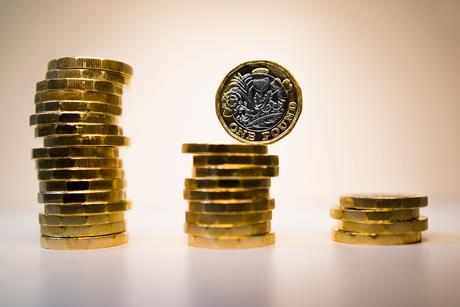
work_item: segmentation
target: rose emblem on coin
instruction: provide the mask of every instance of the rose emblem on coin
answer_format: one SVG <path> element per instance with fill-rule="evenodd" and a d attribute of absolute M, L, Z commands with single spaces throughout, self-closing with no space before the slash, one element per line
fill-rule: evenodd
<path fill-rule="evenodd" d="M 266 61 L 251 61 L 239 65 L 226 76 L 218 89 L 216 97 L 216 110 L 219 120 L 230 135 L 240 141 L 247 143 L 274 143 L 289 133 L 294 126 L 301 112 L 302 101 L 300 88 L 295 80 L 287 70 L 274 62 Z"/>

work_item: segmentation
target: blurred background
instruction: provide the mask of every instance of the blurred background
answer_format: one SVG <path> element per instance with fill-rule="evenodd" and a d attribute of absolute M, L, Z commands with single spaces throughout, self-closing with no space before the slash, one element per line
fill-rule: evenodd
<path fill-rule="evenodd" d="M 269 1 L 28 1 L 0 1 L 0 55 L 2 71 L 0 75 L 1 174 L 2 210 L 28 211 L 34 219 L 40 208 L 36 200 L 38 188 L 34 163 L 31 159 L 31 148 L 41 146 L 42 140 L 35 139 L 27 118 L 34 112 L 35 83 L 44 79 L 47 62 L 54 57 L 73 56 L 106 57 L 124 61 L 134 66 L 134 79 L 124 98 L 124 112 L 121 122 L 126 134 L 132 138 L 132 146 L 123 151 L 129 196 L 133 201 L 133 210 L 129 212 L 130 229 L 142 228 L 150 233 L 165 231 L 181 233 L 185 203 L 182 199 L 183 179 L 191 174 L 191 157 L 181 154 L 181 144 L 185 142 L 236 143 L 221 126 L 215 114 L 214 103 L 215 91 L 226 73 L 241 62 L 254 59 L 270 59 L 289 69 L 301 85 L 303 92 L 303 112 L 296 127 L 289 136 L 270 146 L 270 153 L 280 155 L 280 176 L 273 180 L 273 195 L 277 201 L 273 228 L 280 233 L 322 219 L 333 225 L 327 209 L 337 201 L 340 194 L 358 192 L 399 192 L 428 194 L 431 210 L 440 210 L 446 204 L 457 204 L 460 199 L 460 1 Z"/>

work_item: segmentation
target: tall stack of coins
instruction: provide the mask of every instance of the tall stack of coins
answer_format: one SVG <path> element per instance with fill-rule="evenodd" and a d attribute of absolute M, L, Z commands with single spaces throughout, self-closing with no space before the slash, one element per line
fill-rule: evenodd
<path fill-rule="evenodd" d="M 190 246 L 210 248 L 244 248 L 268 246 L 275 243 L 275 235 L 271 231 L 272 210 L 276 202 L 270 196 L 271 177 L 278 176 L 279 156 L 267 154 L 268 148 L 264 145 L 242 145 L 234 144 L 230 145 L 208 144 L 183 144 L 181 152 L 193 154 L 193 162 L 192 177 L 185 179 L 184 199 L 188 200 L 188 210 L 186 214 L 185 231 L 188 235 L 188 242 Z"/>
<path fill-rule="evenodd" d="M 127 242 L 127 238 L 124 211 L 130 208 L 130 202 L 126 200 L 124 173 L 117 146 L 127 146 L 130 140 L 124 135 L 117 118 L 122 112 L 122 102 L 123 86 L 128 84 L 132 75 L 132 67 L 119 61 L 103 59 L 67 57 L 49 61 L 45 80 L 37 82 L 35 100 L 35 113 L 30 118 L 30 125 L 35 126 L 35 136 L 44 138 L 44 147 L 33 149 L 32 156 L 36 161 L 39 183 L 38 202 L 44 204 L 44 212 L 38 215 L 41 229 L 41 247 L 51 249 L 89 249 L 116 246 Z"/>
<path fill-rule="evenodd" d="M 332 230 L 332 239 L 338 242 L 353 244 L 372 245 L 396 245 L 416 243 L 421 242 L 422 238 L 422 232 L 428 229 L 428 220 L 425 216 L 420 216 L 419 208 L 427 206 L 429 199 L 425 196 L 392 194 L 379 194 L 358 195 L 345 195 L 340 197 L 340 205 L 336 207 L 331 208 L 330 213 L 331 217 L 338 220 L 338 226 Z"/>

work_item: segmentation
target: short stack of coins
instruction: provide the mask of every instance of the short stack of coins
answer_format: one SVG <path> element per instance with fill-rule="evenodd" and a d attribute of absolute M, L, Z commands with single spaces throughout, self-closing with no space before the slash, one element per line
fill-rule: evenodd
<path fill-rule="evenodd" d="M 183 144 L 181 152 L 193 154 L 193 162 L 192 177 L 185 179 L 184 199 L 188 201 L 188 210 L 186 214 L 185 231 L 188 235 L 188 244 L 195 247 L 212 248 L 248 248 L 272 245 L 275 241 L 275 236 L 271 229 L 272 210 L 275 206 L 275 201 L 270 196 L 271 177 L 277 176 L 279 171 L 279 156 L 267 154 L 268 149 L 266 145 Z"/>
<path fill-rule="evenodd" d="M 35 99 L 35 113 L 30 118 L 30 125 L 35 126 L 35 136 L 44 138 L 44 148 L 34 148 L 31 155 L 36 161 L 39 183 L 38 201 L 44 205 L 44 212 L 39 214 L 39 220 L 41 231 L 41 247 L 49 249 L 90 249 L 116 246 L 126 243 L 128 239 L 126 229 L 124 213 L 132 205 L 126 199 L 124 173 L 118 147 L 129 145 L 129 141 L 118 124 L 118 117 L 122 112 L 122 102 L 123 86 L 129 84 L 132 74 L 132 67 L 122 62 L 105 59 L 68 57 L 51 60 L 48 64 L 46 79 L 37 83 Z"/>
<path fill-rule="evenodd" d="M 345 195 L 340 197 L 340 205 L 336 207 L 331 208 L 330 213 L 331 217 L 338 220 L 338 225 L 332 230 L 332 239 L 338 242 L 351 244 L 370 245 L 396 245 L 409 244 L 421 242 L 422 238 L 422 232 L 428 229 L 428 220 L 425 216 L 420 216 L 420 208 L 427 206 L 428 200 L 427 196 L 392 194 L 357 194 L 355 195 Z"/>

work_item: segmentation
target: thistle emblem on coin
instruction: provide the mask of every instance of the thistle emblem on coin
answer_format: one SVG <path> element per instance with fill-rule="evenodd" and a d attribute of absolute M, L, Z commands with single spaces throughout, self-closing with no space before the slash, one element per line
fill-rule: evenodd
<path fill-rule="evenodd" d="M 301 95 L 300 88 L 297 83 L 287 70 L 275 63 L 267 61 L 252 61 L 241 64 L 227 75 L 219 88 L 216 97 L 216 109 L 219 119 L 224 127 L 231 136 L 243 142 L 252 143 L 272 143 L 282 138 L 293 128 L 301 111 Z"/>

